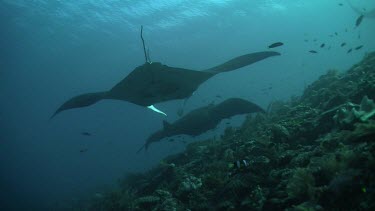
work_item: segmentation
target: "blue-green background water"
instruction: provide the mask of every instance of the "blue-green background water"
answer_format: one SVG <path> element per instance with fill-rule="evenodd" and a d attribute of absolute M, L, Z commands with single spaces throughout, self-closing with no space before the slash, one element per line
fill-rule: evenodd
<path fill-rule="evenodd" d="M 318 0 L 312 1 L 282 0 L 199 0 L 193 1 L 121 0 L 0 0 L 0 169 L 0 209 L 5 210 L 48 210 L 53 207 L 66 208 L 71 204 L 100 192 L 112 186 L 126 172 L 144 171 L 156 164 L 165 156 L 183 150 L 184 142 L 162 142 L 152 145 L 147 153 L 135 153 L 149 135 L 162 127 L 162 119 L 173 121 L 177 118 L 176 113 L 183 101 L 174 101 L 158 104 L 157 107 L 169 114 L 166 118 L 147 109 L 130 103 L 117 101 L 103 101 L 91 107 L 66 111 L 49 121 L 51 115 L 65 100 L 82 93 L 108 90 L 136 67 L 144 63 L 143 51 L 140 39 L 140 25 L 144 25 L 144 36 L 153 61 L 158 61 L 168 65 L 197 70 L 208 68 L 240 55 L 252 52 L 266 50 L 268 45 L 281 40 L 285 45 L 277 49 L 283 56 L 268 59 L 236 71 L 218 75 L 203 84 L 187 102 L 186 111 L 231 97 L 241 97 L 254 102 L 265 108 L 271 101 L 287 99 L 295 95 L 300 95 L 305 87 L 329 69 L 345 70 L 360 60 L 366 53 L 375 49 L 375 18 L 365 18 L 358 28 L 354 27 L 358 14 L 351 9 L 344 0 Z M 375 8 L 374 2 L 363 0 L 351 0 L 357 7 Z M 363 49 L 347 54 L 347 49 L 363 44 Z M 220 134 L 220 128 L 201 137 L 210 137 Z M 81 132 L 89 132 L 93 136 L 82 136 Z M 310 54 L 308 50 L 317 50 L 319 54 Z M 342 42 L 348 43 L 345 47 L 339 47 Z M 318 47 L 325 42 L 325 48 Z M 234 124 L 238 124 L 235 117 Z"/>

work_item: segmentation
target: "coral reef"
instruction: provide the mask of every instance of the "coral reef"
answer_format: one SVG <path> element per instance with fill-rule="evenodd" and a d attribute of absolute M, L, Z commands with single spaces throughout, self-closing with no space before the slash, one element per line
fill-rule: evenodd
<path fill-rule="evenodd" d="M 120 184 L 118 189 L 106 194 L 102 197 L 93 199 L 87 210 L 375 210 L 375 103 L 375 53 L 370 53 L 360 62 L 344 73 L 332 70 L 307 87 L 302 96 L 292 99 L 288 102 L 274 102 L 268 113 L 247 117 L 241 128 L 227 128 L 221 139 L 200 141 L 189 144 L 184 152 L 165 158 L 160 165 L 145 173 L 126 177 Z"/>

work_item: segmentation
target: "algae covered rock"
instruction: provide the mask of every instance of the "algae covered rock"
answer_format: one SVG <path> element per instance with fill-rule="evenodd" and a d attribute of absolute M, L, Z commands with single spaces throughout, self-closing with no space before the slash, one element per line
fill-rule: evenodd
<path fill-rule="evenodd" d="M 352 103 L 348 103 L 337 110 L 336 115 L 333 117 L 335 121 L 340 127 L 345 128 L 353 128 L 353 125 L 358 122 L 366 122 L 372 118 L 375 117 L 375 105 L 374 101 L 370 99 L 366 96 L 364 96 L 362 100 L 360 105 L 356 105 Z"/>
<path fill-rule="evenodd" d="M 181 183 L 179 188 L 179 192 L 191 192 L 191 191 L 199 189 L 202 185 L 202 181 L 201 179 L 196 177 L 192 175 L 187 175 Z"/>

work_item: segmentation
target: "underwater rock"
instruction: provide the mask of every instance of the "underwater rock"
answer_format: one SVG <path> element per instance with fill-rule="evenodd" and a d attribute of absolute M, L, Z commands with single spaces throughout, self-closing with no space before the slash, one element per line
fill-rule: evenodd
<path fill-rule="evenodd" d="M 161 204 L 158 205 L 155 210 L 165 210 L 172 211 L 177 210 L 178 204 L 177 200 L 174 198 L 173 198 L 171 193 L 165 190 L 159 189 L 155 191 L 157 194 L 161 199 Z"/>
<path fill-rule="evenodd" d="M 258 156 L 251 159 L 250 164 L 251 168 L 255 170 L 253 171 L 259 171 L 267 169 L 270 169 L 270 159 L 265 156 Z"/>
<path fill-rule="evenodd" d="M 341 128 L 348 129 L 353 129 L 354 123 L 361 122 L 365 122 L 374 117 L 375 115 L 375 105 L 374 101 L 370 99 L 369 100 L 367 96 L 363 96 L 362 100 L 360 105 L 356 105 L 352 103 L 348 103 L 343 106 L 336 111 L 336 115 L 333 117 L 337 125 L 338 124 Z"/>
<path fill-rule="evenodd" d="M 360 108 L 357 112 L 354 108 L 354 112 L 353 110 L 355 116 L 360 119 L 361 122 L 365 122 L 374 117 L 375 115 L 375 105 L 374 101 L 370 99 L 366 96 L 364 96 L 362 100 L 360 106 Z"/>
<path fill-rule="evenodd" d="M 224 155 L 224 159 L 227 161 L 233 161 L 234 159 L 234 151 L 231 149 L 227 149 L 226 151 L 225 149 Z"/>
<path fill-rule="evenodd" d="M 244 199 L 241 203 L 241 207 L 250 210 L 262 210 L 263 207 L 266 200 L 266 198 L 264 195 L 262 188 L 258 185 L 254 190 L 252 190 L 249 196 Z"/>
<path fill-rule="evenodd" d="M 182 181 L 179 188 L 179 192 L 183 193 L 187 192 L 191 192 L 192 191 L 198 189 L 202 186 L 202 182 L 201 179 L 196 177 L 192 175 L 189 175 L 184 178 L 184 181 Z"/>
<path fill-rule="evenodd" d="M 355 127 L 354 131 L 347 136 L 347 140 L 351 142 L 374 142 L 375 138 L 375 120 L 371 120 L 366 123 L 357 123 L 355 126 Z"/>
<path fill-rule="evenodd" d="M 304 202 L 296 206 L 293 206 L 294 209 L 292 210 L 297 211 L 317 211 L 324 210 L 323 207 L 313 202 L 309 202 L 311 201 L 307 202 Z"/>
<path fill-rule="evenodd" d="M 139 198 L 135 201 L 136 207 L 138 207 L 142 209 L 149 209 L 156 205 L 160 200 L 160 197 L 154 196 L 144 196 Z"/>
<path fill-rule="evenodd" d="M 308 199 L 313 197 L 315 190 L 314 185 L 315 187 L 315 180 L 313 176 L 308 169 L 304 168 L 298 168 L 294 170 L 294 175 L 290 178 L 286 188 L 289 197 L 292 198 L 296 198 L 303 201 L 308 200 Z"/>
<path fill-rule="evenodd" d="M 287 142 L 285 141 L 289 140 L 290 134 L 287 128 L 279 124 L 274 124 L 273 126 L 272 124 L 271 131 L 273 135 L 272 140 L 272 141 L 278 143 Z"/>

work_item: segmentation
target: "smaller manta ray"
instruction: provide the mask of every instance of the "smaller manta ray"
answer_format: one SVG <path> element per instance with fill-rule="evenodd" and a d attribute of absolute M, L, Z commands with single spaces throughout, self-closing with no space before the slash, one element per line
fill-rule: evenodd
<path fill-rule="evenodd" d="M 157 142 L 164 138 L 170 137 L 182 134 L 192 136 L 196 136 L 202 134 L 207 131 L 216 127 L 221 120 L 237 115 L 242 114 L 258 112 L 265 112 L 262 108 L 255 104 L 251 102 L 238 98 L 230 98 L 217 105 L 210 104 L 210 105 L 196 109 L 190 112 L 178 120 L 171 124 L 163 120 L 163 129 L 158 131 L 153 134 L 147 139 L 145 144 L 137 151 L 137 153 L 143 150 L 143 149 L 147 150 L 150 144 L 154 142 Z"/>

